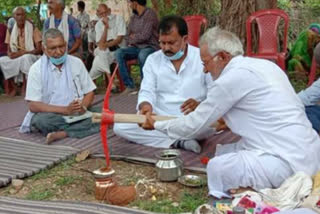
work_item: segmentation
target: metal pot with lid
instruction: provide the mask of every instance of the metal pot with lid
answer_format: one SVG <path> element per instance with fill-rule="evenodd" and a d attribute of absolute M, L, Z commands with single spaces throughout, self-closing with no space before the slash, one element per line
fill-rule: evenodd
<path fill-rule="evenodd" d="M 156 164 L 155 164 L 157 172 L 157 178 L 162 181 L 176 181 L 183 173 L 183 162 L 180 157 L 180 155 L 181 155 L 179 151 L 175 149 L 168 149 L 160 151 L 156 154 L 157 160 Z"/>

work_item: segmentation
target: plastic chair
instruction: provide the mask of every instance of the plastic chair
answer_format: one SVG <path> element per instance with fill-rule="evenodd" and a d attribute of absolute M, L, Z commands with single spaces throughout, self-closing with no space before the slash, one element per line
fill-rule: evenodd
<path fill-rule="evenodd" d="M 274 60 L 285 72 L 286 70 L 285 60 L 287 51 L 287 38 L 289 23 L 289 17 L 284 11 L 277 9 L 269 9 L 267 10 L 261 10 L 254 13 L 249 16 L 246 22 L 247 40 L 247 56 L 262 58 L 272 60 Z M 257 53 L 253 53 L 252 46 L 252 22 L 256 21 L 258 28 L 259 36 L 258 49 Z M 282 50 L 278 53 L 278 29 L 281 18 L 284 20 L 283 46 Z"/>
<path fill-rule="evenodd" d="M 189 44 L 190 44 L 197 47 L 199 46 L 199 40 L 201 31 L 201 27 L 203 27 L 205 29 L 207 28 L 208 22 L 205 16 L 201 15 L 192 15 L 190 16 L 185 16 L 183 17 L 187 24 L 188 28 L 188 40 Z"/>
<path fill-rule="evenodd" d="M 117 69 L 115 69 L 116 74 L 119 81 L 119 86 L 120 92 L 121 92 L 125 90 L 125 86 L 123 81 L 121 77 L 119 68 L 117 65 Z M 131 67 L 135 65 L 139 65 L 139 64 L 137 59 L 133 59 L 131 60 L 127 60 L 126 62 L 129 74 L 130 76 L 131 72 Z"/>
<path fill-rule="evenodd" d="M 307 85 L 308 87 L 311 86 L 314 81 L 316 77 L 317 66 L 316 64 L 315 57 L 313 57 L 312 62 L 311 68 L 310 70 L 308 83 Z"/>

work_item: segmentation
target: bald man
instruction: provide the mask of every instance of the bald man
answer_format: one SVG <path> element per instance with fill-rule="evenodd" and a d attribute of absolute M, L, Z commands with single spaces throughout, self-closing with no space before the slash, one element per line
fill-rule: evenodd
<path fill-rule="evenodd" d="M 115 60 L 114 54 L 116 49 L 124 46 L 124 42 L 123 38 L 126 34 L 126 26 L 123 17 L 116 15 L 111 14 L 111 9 L 105 4 L 100 4 L 97 10 L 97 14 L 100 18 L 100 19 L 95 26 L 96 38 L 97 47 L 94 52 L 94 56 L 95 56 L 92 67 L 90 71 L 90 75 L 93 80 L 97 79 L 100 76 L 104 73 L 106 73 L 108 78 L 110 78 L 110 66 Z"/>
<path fill-rule="evenodd" d="M 305 106 L 306 112 L 308 118 L 312 124 L 314 130 L 315 129 L 319 134 L 320 130 L 320 108 L 319 104 L 320 98 L 320 77 L 318 80 L 314 82 L 311 86 L 306 89 L 302 91 L 298 94 L 302 101 Z M 314 56 L 316 61 L 317 67 L 318 68 L 320 68 L 320 43 L 319 43 L 314 50 Z"/>
<path fill-rule="evenodd" d="M 24 82 L 23 80 L 28 73 L 31 66 L 40 56 L 41 52 L 41 34 L 39 30 L 30 22 L 26 20 L 26 13 L 23 7 L 16 7 L 13 12 L 15 20 L 16 21 L 11 32 L 11 33 L 7 30 L 5 43 L 8 44 L 8 56 L 0 58 L 0 66 L 3 73 L 5 79 L 9 81 L 9 83 L 11 90 L 9 93 L 10 96 L 15 96 L 17 91 L 16 82 Z M 25 91 L 25 83 L 22 89 L 22 93 L 26 92 Z"/>

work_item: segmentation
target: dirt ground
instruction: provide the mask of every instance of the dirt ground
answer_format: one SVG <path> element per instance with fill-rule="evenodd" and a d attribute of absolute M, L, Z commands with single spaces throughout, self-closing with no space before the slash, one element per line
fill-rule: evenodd
<path fill-rule="evenodd" d="M 154 166 L 137 164 L 120 161 L 111 161 L 112 168 L 115 170 L 114 180 L 120 185 L 135 185 L 137 192 L 137 196 L 135 201 L 128 205 L 128 207 L 147 210 L 157 212 L 162 212 L 175 213 L 179 211 L 189 212 L 193 210 L 199 205 L 206 202 L 207 186 L 196 188 L 187 187 L 177 182 L 160 182 L 156 177 L 156 171 Z M 95 199 L 95 180 L 91 173 L 94 170 L 105 166 L 105 160 L 100 158 L 96 159 L 90 158 L 81 162 L 77 162 L 73 159 L 66 161 L 51 169 L 43 171 L 31 177 L 24 179 L 24 183 L 21 189 L 17 190 L 11 185 L 0 189 L 0 196 L 6 196 L 34 200 L 73 200 L 91 202 L 96 202 L 107 203 Z M 189 207 L 182 207 L 184 203 L 189 203 Z M 199 173 L 198 175 L 205 179 L 205 175 Z M 187 175 L 191 172 L 185 172 Z"/>
<path fill-rule="evenodd" d="M 153 165 L 130 163 L 122 161 L 111 161 L 112 168 L 115 170 L 114 180 L 121 185 L 136 185 L 137 196 L 135 201 L 128 205 L 128 207 L 164 213 L 173 213 L 190 212 L 200 205 L 207 201 L 207 193 L 208 191 L 206 186 L 195 188 L 187 187 L 177 182 L 160 182 L 156 177 L 156 171 Z M 95 200 L 95 180 L 91 173 L 94 170 L 105 166 L 105 160 L 100 158 L 99 159 L 89 158 L 80 162 L 76 162 L 74 158 L 66 161 L 51 169 L 45 170 L 31 177 L 24 179 L 24 183 L 21 189 L 17 190 L 11 185 L 4 188 L 0 188 L 0 196 L 7 196 L 26 199 L 37 200 L 73 200 L 91 202 L 105 202 Z M 0 103 L 12 102 L 24 98 L 20 97 L 9 97 L 1 94 L 0 99 Z M 196 174 L 192 172 L 185 172 L 185 174 Z M 204 179 L 206 175 L 200 174 Z"/>

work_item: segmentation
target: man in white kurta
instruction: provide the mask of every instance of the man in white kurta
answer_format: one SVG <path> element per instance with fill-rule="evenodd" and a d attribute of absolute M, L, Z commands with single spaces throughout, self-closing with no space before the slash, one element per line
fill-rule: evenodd
<path fill-rule="evenodd" d="M 144 115 L 144 104 L 151 106 L 152 112 L 158 115 L 175 116 L 180 116 L 191 111 L 188 106 L 187 102 L 192 102 L 199 103 L 205 99 L 207 91 L 212 83 L 211 77 L 202 72 L 203 66 L 201 61 L 199 48 L 187 44 L 187 27 L 182 17 L 174 17 L 161 20 L 160 25 L 160 42 L 161 50 L 149 55 L 143 68 L 144 77 L 142 81 L 138 97 L 138 101 L 137 110 Z M 174 144 L 177 140 L 176 138 L 170 138 L 166 135 L 158 131 L 146 131 L 135 124 L 114 124 L 114 131 L 117 135 L 136 143 L 159 148 L 168 148 Z M 174 23 L 177 22 L 183 22 L 182 28 L 186 34 L 179 35 L 177 24 L 171 24 L 168 29 L 162 31 L 162 26 L 166 26 L 166 23 Z M 200 152 L 201 149 L 195 140 L 187 143 L 195 143 L 197 148 L 191 148 L 187 145 L 179 145 L 183 148 L 195 152 Z M 182 46 L 185 54 L 179 59 L 174 60 L 169 57 L 174 55 L 181 50 Z M 181 43 L 171 48 L 168 42 L 173 43 Z M 197 137 L 205 136 L 206 130 L 203 135 Z M 179 67 L 176 66 L 179 61 Z M 212 128 L 210 131 L 213 132 Z"/>
<path fill-rule="evenodd" d="M 20 128 L 20 132 L 31 132 L 33 127 L 38 130 L 47 137 L 47 143 L 67 137 L 81 138 L 99 132 L 99 124 L 93 124 L 90 118 L 72 123 L 68 123 L 64 120 L 63 116 L 67 115 L 82 114 L 91 107 L 94 97 L 93 91 L 97 88 L 89 76 L 87 71 L 82 61 L 78 58 L 67 54 L 66 45 L 63 35 L 58 29 L 53 28 L 48 30 L 44 34 L 44 39 L 43 48 L 45 53 L 37 62 L 32 65 L 28 78 L 28 84 L 25 98 L 28 102 L 30 112 L 28 112 Z"/>
<path fill-rule="evenodd" d="M 320 152 L 320 139 L 308 120 L 304 111 L 304 106 L 290 84 L 286 75 L 277 65 L 267 60 L 244 57 L 241 42 L 233 33 L 214 28 L 206 32 L 200 41 L 201 57 L 206 69 L 210 72 L 215 80 L 207 95 L 207 99 L 200 104 L 194 112 L 174 120 L 154 122 L 149 115 L 148 120 L 143 127 L 163 132 L 172 138 L 183 139 L 195 136 L 201 128 L 213 123 L 222 117 L 230 129 L 241 137 L 239 141 L 233 144 L 218 146 L 216 156 L 210 160 L 207 167 L 209 194 L 218 198 L 225 197 L 230 197 L 229 190 L 241 187 L 251 187 L 255 189 L 278 187 L 281 183 L 295 172 L 302 171 L 311 176 L 319 170 Z"/>
<path fill-rule="evenodd" d="M 115 61 L 114 51 L 115 51 L 114 47 L 118 47 L 123 46 L 123 38 L 126 33 L 126 27 L 124 19 L 120 16 L 111 14 L 110 9 L 104 4 L 100 4 L 98 8 L 97 12 L 100 18 L 95 27 L 96 35 L 96 42 L 98 47 L 95 49 L 94 54 L 95 57 L 93 63 L 90 73 L 91 78 L 94 80 L 101 76 L 104 72 L 108 74 L 107 75 L 109 78 L 110 70 L 110 65 Z"/>
<path fill-rule="evenodd" d="M 7 31 L 5 43 L 9 44 L 8 52 L 8 56 L 2 57 L 0 59 L 0 66 L 6 80 L 8 80 L 10 85 L 12 86 L 12 91 L 9 92 L 13 97 L 16 93 L 16 87 L 15 82 L 23 82 L 23 76 L 27 75 L 32 64 L 40 57 L 41 51 L 41 33 L 33 24 L 26 20 L 26 16 L 25 11 L 22 7 L 17 7 L 14 11 L 14 16 L 16 21 L 11 32 Z M 21 90 L 25 91 L 25 87 Z"/>

